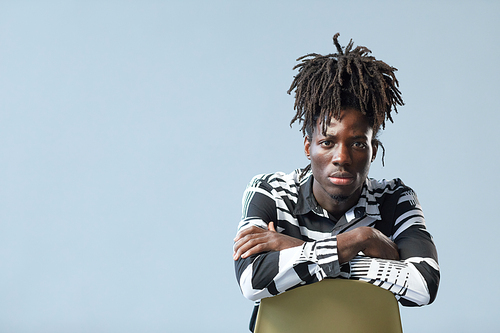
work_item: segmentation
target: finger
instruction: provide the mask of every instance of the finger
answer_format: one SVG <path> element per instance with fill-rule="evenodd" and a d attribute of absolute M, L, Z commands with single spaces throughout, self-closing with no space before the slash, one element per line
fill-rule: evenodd
<path fill-rule="evenodd" d="M 237 250 L 233 256 L 233 259 L 236 260 L 241 257 L 243 259 L 244 259 L 252 255 L 267 251 L 266 250 L 266 243 L 263 243 L 253 242 L 251 243 L 246 243 L 241 247 Z"/>
<path fill-rule="evenodd" d="M 236 242 L 245 236 L 253 234 L 266 232 L 266 230 L 262 228 L 256 226 L 252 226 L 250 227 L 245 229 L 239 232 L 233 240 Z"/>
<path fill-rule="evenodd" d="M 235 243 L 234 248 L 234 253 L 233 257 L 236 261 L 240 256 L 244 258 L 249 256 L 249 254 L 248 254 L 244 257 L 241 255 L 247 252 L 254 247 L 266 242 L 265 235 L 263 234 L 255 234 L 251 235 L 248 235 L 244 238 L 241 239 Z M 257 253 L 259 252 L 254 252 Z"/>
<path fill-rule="evenodd" d="M 269 222 L 268 226 L 268 230 L 274 232 L 276 232 L 274 224 L 274 222 L 270 221 L 272 222 Z"/>
<path fill-rule="evenodd" d="M 264 242 L 255 243 L 251 246 L 249 246 L 248 250 L 244 251 L 242 251 L 241 258 L 245 259 L 246 258 L 251 256 L 254 255 L 265 252 L 270 251 L 270 245 L 268 242 L 264 241 Z"/>

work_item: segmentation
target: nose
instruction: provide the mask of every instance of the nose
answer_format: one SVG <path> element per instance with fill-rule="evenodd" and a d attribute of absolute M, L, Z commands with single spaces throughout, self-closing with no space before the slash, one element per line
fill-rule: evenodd
<path fill-rule="evenodd" d="M 347 146 L 343 144 L 339 144 L 336 148 L 333 153 L 333 156 L 332 163 L 337 166 L 350 165 L 352 161 L 351 157 L 350 152 Z"/>

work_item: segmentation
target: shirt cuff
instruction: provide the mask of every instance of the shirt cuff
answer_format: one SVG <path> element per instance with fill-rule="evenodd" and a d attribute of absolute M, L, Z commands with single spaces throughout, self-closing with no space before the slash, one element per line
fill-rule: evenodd
<path fill-rule="evenodd" d="M 312 242 L 308 242 L 304 243 L 301 257 L 301 261 L 309 261 L 317 264 L 317 270 L 315 273 L 319 280 L 329 277 L 330 278 L 337 277 L 343 273 L 342 276 L 346 273 L 346 267 L 341 266 L 338 260 L 337 245 L 336 235 L 323 240 Z"/>

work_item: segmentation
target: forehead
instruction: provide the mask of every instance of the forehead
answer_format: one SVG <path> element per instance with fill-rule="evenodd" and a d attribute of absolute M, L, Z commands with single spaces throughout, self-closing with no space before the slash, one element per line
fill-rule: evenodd
<path fill-rule="evenodd" d="M 358 110 L 352 109 L 343 109 L 340 113 L 338 118 L 334 117 L 331 118 L 325 129 L 323 122 L 319 119 L 316 124 L 314 133 L 330 136 L 330 135 L 347 134 L 358 136 L 365 136 L 370 137 L 373 133 L 373 129 L 370 125 L 368 118 Z"/>

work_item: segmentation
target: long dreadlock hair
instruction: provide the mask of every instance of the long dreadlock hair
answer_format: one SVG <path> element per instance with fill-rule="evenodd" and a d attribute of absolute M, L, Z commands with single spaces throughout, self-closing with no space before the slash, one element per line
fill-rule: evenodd
<path fill-rule="evenodd" d="M 297 112 L 291 121 L 290 126 L 297 121 L 302 124 L 301 130 L 304 136 L 311 138 L 318 119 L 321 119 L 322 130 L 325 135 L 332 117 L 338 120 L 342 109 L 353 108 L 365 115 L 373 129 L 374 139 L 380 128 L 385 128 L 385 119 L 393 121 L 391 114 L 392 108 L 397 114 L 397 105 L 404 105 L 395 74 L 396 68 L 392 67 L 370 55 L 371 51 L 362 45 L 353 49 L 353 43 L 352 38 L 346 48 L 341 47 L 338 41 L 339 32 L 332 37 L 338 53 L 323 55 L 314 53 L 308 54 L 297 59 L 300 63 L 293 68 L 299 71 L 295 77 L 288 91 L 289 95 L 295 88 L 295 101 L 294 108 Z M 379 140 L 375 139 L 375 144 L 381 144 Z"/>
<path fill-rule="evenodd" d="M 323 55 L 314 53 L 308 54 L 297 59 L 300 63 L 293 68 L 299 70 L 288 91 L 289 95 L 295 88 L 295 103 L 294 108 L 297 112 L 289 125 L 292 125 L 296 120 L 303 124 L 301 129 L 304 135 L 311 134 L 318 118 L 323 119 L 322 128 L 325 132 L 331 118 L 339 119 L 341 110 L 348 107 L 352 107 L 362 112 L 369 120 L 376 133 L 380 127 L 385 128 L 385 119 L 393 121 L 391 114 L 392 107 L 397 114 L 397 105 L 404 105 L 395 74 L 396 68 L 392 67 L 370 55 L 371 51 L 362 45 L 353 49 L 353 43 L 352 38 L 344 51 L 338 42 L 339 32 L 332 37 L 338 53 Z"/>

